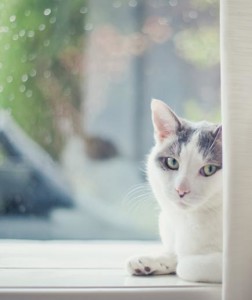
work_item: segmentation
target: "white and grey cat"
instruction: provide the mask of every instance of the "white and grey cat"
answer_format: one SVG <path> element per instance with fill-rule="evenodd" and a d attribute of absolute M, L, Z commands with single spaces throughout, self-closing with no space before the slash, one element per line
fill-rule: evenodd
<path fill-rule="evenodd" d="M 155 139 L 156 143 L 148 158 L 147 169 L 148 180 L 161 209 L 159 220 L 159 229 L 165 252 L 158 255 L 133 257 L 128 260 L 127 268 L 131 275 L 146 275 L 167 274 L 176 272 L 178 276 L 184 280 L 205 282 L 221 282 L 222 278 L 222 149 L 221 126 L 206 122 L 194 123 L 180 118 L 163 102 L 159 100 L 153 100 L 151 105 Z"/>

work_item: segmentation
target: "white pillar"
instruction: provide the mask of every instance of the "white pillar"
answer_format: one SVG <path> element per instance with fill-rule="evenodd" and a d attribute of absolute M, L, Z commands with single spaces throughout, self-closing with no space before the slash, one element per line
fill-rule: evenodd
<path fill-rule="evenodd" d="M 252 300 L 252 0 L 221 0 L 221 50 L 222 72 L 222 108 L 224 139 L 224 270 L 223 293 L 223 300 Z"/>

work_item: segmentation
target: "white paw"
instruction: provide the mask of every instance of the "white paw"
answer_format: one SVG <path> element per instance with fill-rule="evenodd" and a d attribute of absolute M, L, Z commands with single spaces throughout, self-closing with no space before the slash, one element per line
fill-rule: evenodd
<path fill-rule="evenodd" d="M 147 275 L 155 275 L 168 274 L 174 272 L 175 268 L 175 265 L 172 261 L 170 265 L 168 260 L 163 257 L 138 256 L 140 257 L 133 257 L 128 260 L 127 263 L 126 267 L 129 274 L 134 275 L 140 276 Z"/>

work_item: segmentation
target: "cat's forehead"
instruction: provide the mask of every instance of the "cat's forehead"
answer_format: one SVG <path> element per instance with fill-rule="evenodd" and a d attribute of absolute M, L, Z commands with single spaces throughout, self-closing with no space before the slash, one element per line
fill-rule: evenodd
<path fill-rule="evenodd" d="M 203 121 L 203 122 L 194 123 L 186 121 L 185 120 L 174 136 L 167 140 L 166 144 L 162 146 L 161 155 L 178 157 L 181 155 L 181 151 L 184 150 L 197 151 L 197 153 L 201 154 L 204 159 L 218 163 L 222 160 L 221 152 L 222 154 L 221 144 L 213 145 L 215 141 L 215 136 L 214 132 L 217 130 L 217 125 Z"/>
<path fill-rule="evenodd" d="M 198 145 L 202 145 L 205 143 L 206 139 L 211 140 L 211 138 L 213 142 L 214 137 L 214 133 L 217 127 L 218 127 L 216 124 L 210 123 L 206 121 L 197 122 L 193 122 L 182 120 L 181 127 L 177 130 L 176 134 L 178 139 L 179 144 L 187 144 L 192 141 L 193 138 L 194 142 L 198 139 Z"/>

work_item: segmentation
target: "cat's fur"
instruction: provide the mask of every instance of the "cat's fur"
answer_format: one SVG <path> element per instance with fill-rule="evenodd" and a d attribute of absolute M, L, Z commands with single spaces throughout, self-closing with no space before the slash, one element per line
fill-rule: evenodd
<path fill-rule="evenodd" d="M 133 257 L 128 260 L 127 267 L 130 274 L 134 275 L 167 274 L 175 272 L 180 278 L 191 281 L 212 282 L 221 282 L 222 276 L 222 151 L 221 126 L 206 122 L 193 123 L 177 117 L 173 111 L 163 102 L 159 100 L 152 100 L 152 118 L 154 127 L 156 143 L 148 158 L 147 169 L 148 180 L 161 209 L 159 220 L 159 229 L 165 252 L 159 255 Z M 208 178 L 201 175 L 199 169 L 208 164 L 214 164 L 218 166 L 218 171 Z M 167 157 L 175 157 L 179 163 L 179 170 L 171 170 L 164 167 L 162 160 Z"/>

